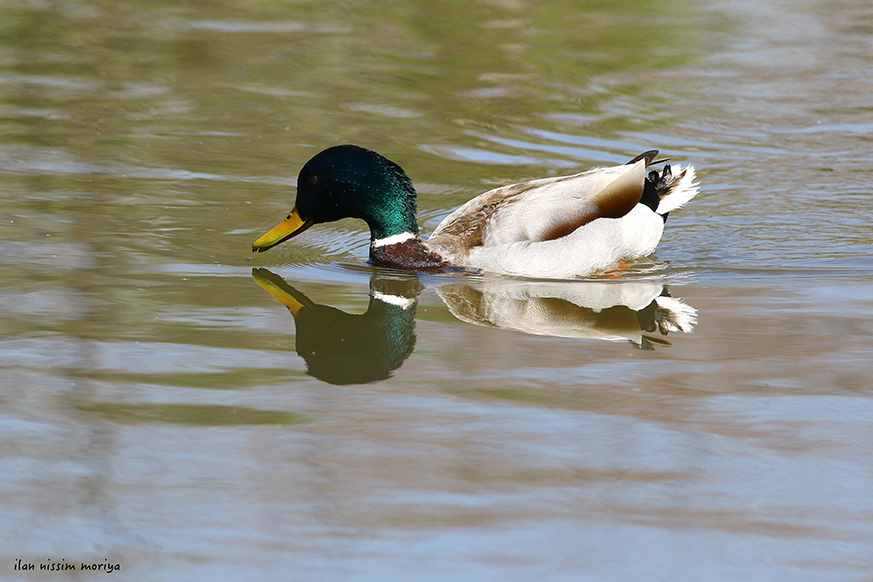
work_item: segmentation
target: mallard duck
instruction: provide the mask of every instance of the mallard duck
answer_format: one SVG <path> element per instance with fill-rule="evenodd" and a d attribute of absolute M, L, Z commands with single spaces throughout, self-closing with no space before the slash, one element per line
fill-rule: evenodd
<path fill-rule="evenodd" d="M 371 230 L 370 261 L 376 265 L 421 271 L 435 271 L 461 268 L 533 277 L 568 278 L 599 272 L 652 253 L 659 242 L 668 213 L 692 199 L 698 190 L 692 165 L 674 171 L 666 164 L 662 172 L 646 171 L 647 166 L 667 160 L 654 161 L 658 150 L 646 151 L 621 166 L 594 169 L 574 175 L 536 180 L 500 187 L 481 194 L 455 210 L 438 225 L 425 244 L 420 236 L 416 218 L 416 191 L 402 167 L 375 152 L 355 145 L 340 145 L 323 150 L 306 163 L 299 173 L 296 204 L 285 220 L 254 242 L 253 251 L 264 252 L 314 225 L 350 217 L 364 219 Z"/>

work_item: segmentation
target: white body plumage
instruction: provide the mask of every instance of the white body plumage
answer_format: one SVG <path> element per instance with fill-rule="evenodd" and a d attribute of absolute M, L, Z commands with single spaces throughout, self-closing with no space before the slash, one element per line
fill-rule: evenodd
<path fill-rule="evenodd" d="M 427 246 L 454 264 L 494 272 L 542 278 L 572 278 L 605 270 L 624 260 L 632 260 L 650 255 L 656 249 L 664 229 L 664 215 L 693 198 L 698 193 L 693 166 L 675 167 L 677 178 L 662 196 L 656 210 L 638 201 L 644 189 L 646 162 L 641 160 L 633 164 L 593 170 L 576 175 L 528 182 L 495 189 L 478 196 L 456 210 L 443 220 L 428 240 Z"/>

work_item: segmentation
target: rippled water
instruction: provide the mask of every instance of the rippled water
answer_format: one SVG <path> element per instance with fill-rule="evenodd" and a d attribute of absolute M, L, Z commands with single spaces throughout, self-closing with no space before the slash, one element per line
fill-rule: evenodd
<path fill-rule="evenodd" d="M 72 562 L 83 580 L 80 563 L 118 565 L 112 579 L 140 580 L 870 580 L 873 564 L 873 481 L 871 145 L 873 137 L 873 10 L 865 0 L 726 2 L 366 2 L 179 4 L 175 3 L 0 3 L 0 429 L 0 579 L 58 579 L 39 565 Z M 650 148 L 698 168 L 702 194 L 671 217 L 656 255 L 615 276 L 567 282 L 396 273 L 369 267 L 365 225 L 351 220 L 317 227 L 266 254 L 251 256 L 250 243 L 289 211 L 300 166 L 321 148 L 346 141 L 373 148 L 403 165 L 419 190 L 420 219 L 426 232 L 460 203 L 493 186 L 620 162 Z"/>

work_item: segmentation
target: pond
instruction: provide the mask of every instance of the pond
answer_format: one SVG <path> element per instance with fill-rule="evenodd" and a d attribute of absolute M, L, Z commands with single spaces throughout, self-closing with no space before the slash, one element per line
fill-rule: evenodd
<path fill-rule="evenodd" d="M 110 577 L 125 580 L 797 580 L 867 581 L 873 568 L 873 225 L 873 102 L 873 11 L 866 0 L 582 1 L 479 0 L 356 2 L 14 2 L 0 3 L 0 393 L 1 578 L 12 580 Z M 267 253 L 251 254 L 251 243 L 291 210 L 299 168 L 318 151 L 341 142 L 366 146 L 402 165 L 418 190 L 419 223 L 425 235 L 462 202 L 497 186 L 625 162 L 648 148 L 697 168 L 701 193 L 669 218 L 657 252 L 621 271 L 560 282 L 480 274 L 410 274 L 367 264 L 368 227 L 353 218 L 317 226 Z M 62 575 L 40 566 L 73 567 Z"/>

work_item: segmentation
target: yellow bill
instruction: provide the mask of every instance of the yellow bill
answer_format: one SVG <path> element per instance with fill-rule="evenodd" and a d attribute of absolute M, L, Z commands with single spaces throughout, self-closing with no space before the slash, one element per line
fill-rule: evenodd
<path fill-rule="evenodd" d="M 252 248 L 253 252 L 262 252 L 267 250 L 304 231 L 313 225 L 313 221 L 309 220 L 304 221 L 299 215 L 295 206 L 286 218 L 280 223 L 253 243 Z"/>

